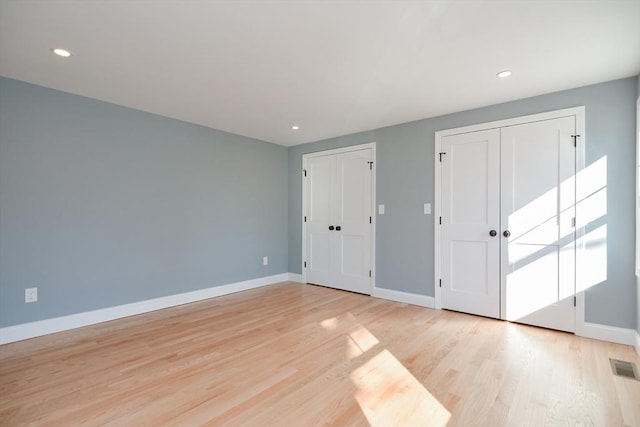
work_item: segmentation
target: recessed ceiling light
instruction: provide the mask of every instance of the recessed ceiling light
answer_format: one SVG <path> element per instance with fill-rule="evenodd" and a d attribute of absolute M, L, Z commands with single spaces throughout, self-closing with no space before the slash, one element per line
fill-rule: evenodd
<path fill-rule="evenodd" d="M 505 70 L 496 74 L 497 77 L 501 78 L 505 78 L 511 76 L 512 72 L 509 70 Z"/>
<path fill-rule="evenodd" d="M 62 57 L 67 58 L 71 56 L 71 53 L 67 50 L 60 48 L 52 48 L 51 51 L 55 54 Z"/>
<path fill-rule="evenodd" d="M 291 126 L 291 129 L 294 130 L 299 130 L 300 128 L 299 126 L 295 125 Z"/>

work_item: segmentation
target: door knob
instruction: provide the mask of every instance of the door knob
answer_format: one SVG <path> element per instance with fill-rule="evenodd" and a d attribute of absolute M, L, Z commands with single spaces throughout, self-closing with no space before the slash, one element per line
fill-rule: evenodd
<path fill-rule="evenodd" d="M 497 234 L 496 230 L 491 230 L 489 233 L 491 237 L 495 237 Z"/>
<path fill-rule="evenodd" d="M 503 233 L 504 238 L 505 237 L 509 237 L 511 234 L 509 230 L 505 230 Z"/>
<path fill-rule="evenodd" d="M 336 231 L 340 231 L 341 229 L 341 225 L 340 227 L 339 225 L 335 227 Z"/>
<path fill-rule="evenodd" d="M 328 227 L 330 231 L 334 230 L 334 226 L 332 225 L 331 225 Z"/>

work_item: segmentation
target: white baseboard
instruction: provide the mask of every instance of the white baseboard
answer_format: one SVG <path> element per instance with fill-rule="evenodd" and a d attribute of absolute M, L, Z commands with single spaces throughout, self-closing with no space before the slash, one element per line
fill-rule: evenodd
<path fill-rule="evenodd" d="M 289 281 L 301 283 L 304 283 L 303 276 L 302 274 L 290 273 L 288 273 Z"/>
<path fill-rule="evenodd" d="M 633 337 L 638 335 L 635 330 L 604 325 L 585 322 L 581 325 L 577 325 L 576 335 L 584 337 L 633 346 L 638 341 Z"/>
<path fill-rule="evenodd" d="M 288 272 L 277 275 L 265 277 L 173 295 L 86 312 L 6 327 L 0 329 L 0 344 L 4 344 L 99 323 L 148 312 L 238 292 L 290 280 Z"/>
<path fill-rule="evenodd" d="M 375 287 L 373 297 L 394 301 L 430 308 L 435 308 L 435 301 L 434 297 L 415 294 L 382 288 Z"/>
<path fill-rule="evenodd" d="M 635 335 L 635 348 L 636 352 L 640 357 L 640 332 L 639 334 L 636 330 Z"/>

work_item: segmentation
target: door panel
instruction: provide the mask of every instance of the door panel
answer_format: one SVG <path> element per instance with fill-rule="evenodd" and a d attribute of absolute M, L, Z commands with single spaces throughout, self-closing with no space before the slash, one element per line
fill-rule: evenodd
<path fill-rule="evenodd" d="M 441 231 L 442 291 L 442 306 L 449 309 L 496 318 L 500 318 L 499 269 L 499 237 L 490 237 L 489 230 L 499 230 L 499 184 L 500 134 L 498 129 L 444 137 L 442 141 L 442 147 L 445 159 L 442 164 L 442 227 Z"/>
<path fill-rule="evenodd" d="M 331 184 L 335 170 L 333 159 L 326 157 L 315 157 L 308 160 L 307 165 L 308 174 L 316 178 L 307 180 L 309 197 L 307 199 L 308 204 L 306 214 L 307 212 L 308 221 L 313 222 L 318 222 L 322 221 L 328 225 L 331 215 L 330 211 L 332 204 Z"/>
<path fill-rule="evenodd" d="M 502 237 L 502 259 L 501 276 L 503 318 L 514 321 L 567 331 L 575 331 L 573 296 L 575 291 L 574 200 L 575 150 L 571 136 L 575 131 L 575 117 L 565 117 L 503 128 L 501 138 L 502 161 L 501 200 L 502 230 L 509 230 L 511 234 L 508 238 Z"/>
<path fill-rule="evenodd" d="M 487 242 L 469 241 L 452 241 L 450 246 L 451 254 L 451 263 L 454 265 L 462 265 L 465 267 L 451 270 L 450 287 L 453 291 L 464 293 L 470 298 L 474 298 L 485 295 L 489 292 L 489 270 L 488 260 L 490 256 Z"/>
<path fill-rule="evenodd" d="M 488 186 L 498 184 L 495 174 L 498 164 L 496 157 L 500 153 L 496 152 L 498 135 L 495 130 L 487 135 L 467 134 L 451 140 L 444 149 L 447 156 L 448 163 L 451 167 L 450 182 L 451 190 L 450 206 L 451 224 L 487 224 L 497 218 L 488 218 L 498 213 L 490 205 L 497 196 L 495 189 Z M 485 178 L 491 175 L 492 180 Z"/>
<path fill-rule="evenodd" d="M 327 233 L 310 233 L 309 240 L 309 247 L 308 268 L 309 280 L 315 282 L 317 281 L 321 283 L 326 280 L 324 276 L 328 277 L 331 273 L 330 258 L 331 254 L 330 250 L 331 244 L 331 236 Z"/>
<path fill-rule="evenodd" d="M 337 158 L 339 173 L 339 192 L 340 200 L 338 216 L 341 223 L 352 222 L 360 224 L 365 222 L 368 223 L 371 205 L 371 172 L 367 163 L 370 159 L 370 151 L 365 152 L 359 151 L 342 155 Z"/>
<path fill-rule="evenodd" d="M 339 241 L 337 245 L 340 255 L 338 261 L 338 270 L 336 278 L 336 283 L 341 289 L 370 294 L 372 290 L 372 281 L 369 275 L 372 263 L 371 242 L 371 233 L 372 225 L 370 221 L 372 206 L 371 202 L 372 192 L 372 171 L 368 163 L 373 159 L 371 149 L 354 151 L 340 154 L 336 156 L 338 185 L 337 223 L 341 226 L 341 230 L 335 233 Z"/>
<path fill-rule="evenodd" d="M 307 281 L 314 283 L 325 283 L 331 280 L 332 275 L 331 266 L 331 243 L 332 235 L 328 228 L 331 220 L 332 193 L 331 186 L 335 169 L 335 162 L 329 157 L 313 157 L 308 159 L 306 166 L 308 176 L 312 176 L 317 179 L 306 179 L 305 183 L 307 196 L 305 210 L 306 222 L 307 262 Z"/>
<path fill-rule="evenodd" d="M 361 250 L 365 245 L 363 237 L 356 235 L 347 235 L 343 234 L 341 237 L 341 244 L 340 248 L 342 253 L 341 259 L 342 259 L 340 275 L 349 277 L 349 279 L 362 277 L 365 269 L 368 264 L 366 261 L 366 251 Z"/>

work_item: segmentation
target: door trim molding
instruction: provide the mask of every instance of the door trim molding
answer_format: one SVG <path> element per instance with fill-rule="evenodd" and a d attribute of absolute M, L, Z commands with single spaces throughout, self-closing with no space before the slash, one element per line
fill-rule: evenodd
<path fill-rule="evenodd" d="M 581 114 L 584 122 L 585 106 L 578 106 L 565 109 L 557 110 L 512 118 L 504 119 L 490 122 L 447 129 L 435 132 L 437 146 L 439 137 L 441 138 L 445 136 L 460 134 L 505 127 L 559 118 L 571 116 L 579 117 Z"/>
<path fill-rule="evenodd" d="M 371 149 L 372 160 L 374 166 L 372 171 L 371 198 L 372 227 L 371 232 L 371 295 L 375 294 L 376 272 L 376 254 L 375 250 L 376 246 L 376 217 L 375 213 L 376 199 L 376 175 L 377 171 L 376 146 L 376 142 L 355 145 L 334 149 L 308 153 L 302 155 L 302 166 L 303 172 L 307 167 L 307 160 L 314 157 L 318 157 L 362 150 Z M 302 219 L 302 233 L 301 237 L 302 241 L 301 268 L 302 273 L 301 276 L 302 283 L 307 283 L 307 271 L 304 264 L 306 260 L 306 223 Z M 303 219 L 306 214 L 306 197 L 305 174 L 301 172 L 302 190 L 302 213 Z"/>
<path fill-rule="evenodd" d="M 441 203 L 442 199 L 441 188 L 441 164 L 438 156 L 441 151 L 443 137 L 460 134 L 506 127 L 571 116 L 576 116 L 576 131 L 581 137 L 577 140 L 576 153 L 576 173 L 585 168 L 585 143 L 586 139 L 585 118 L 585 106 L 578 106 L 570 108 L 511 118 L 484 123 L 437 131 L 435 133 L 434 155 L 433 159 L 434 163 L 434 273 L 434 304 L 436 309 L 442 309 L 442 297 L 439 282 L 441 275 L 441 231 L 439 221 L 441 214 Z M 584 327 L 584 295 L 582 291 L 577 295 L 576 318 L 575 327 L 577 331 Z M 583 230 L 579 228 L 576 232 L 576 239 L 583 234 Z M 576 246 L 576 257 L 580 254 L 581 248 Z"/>

